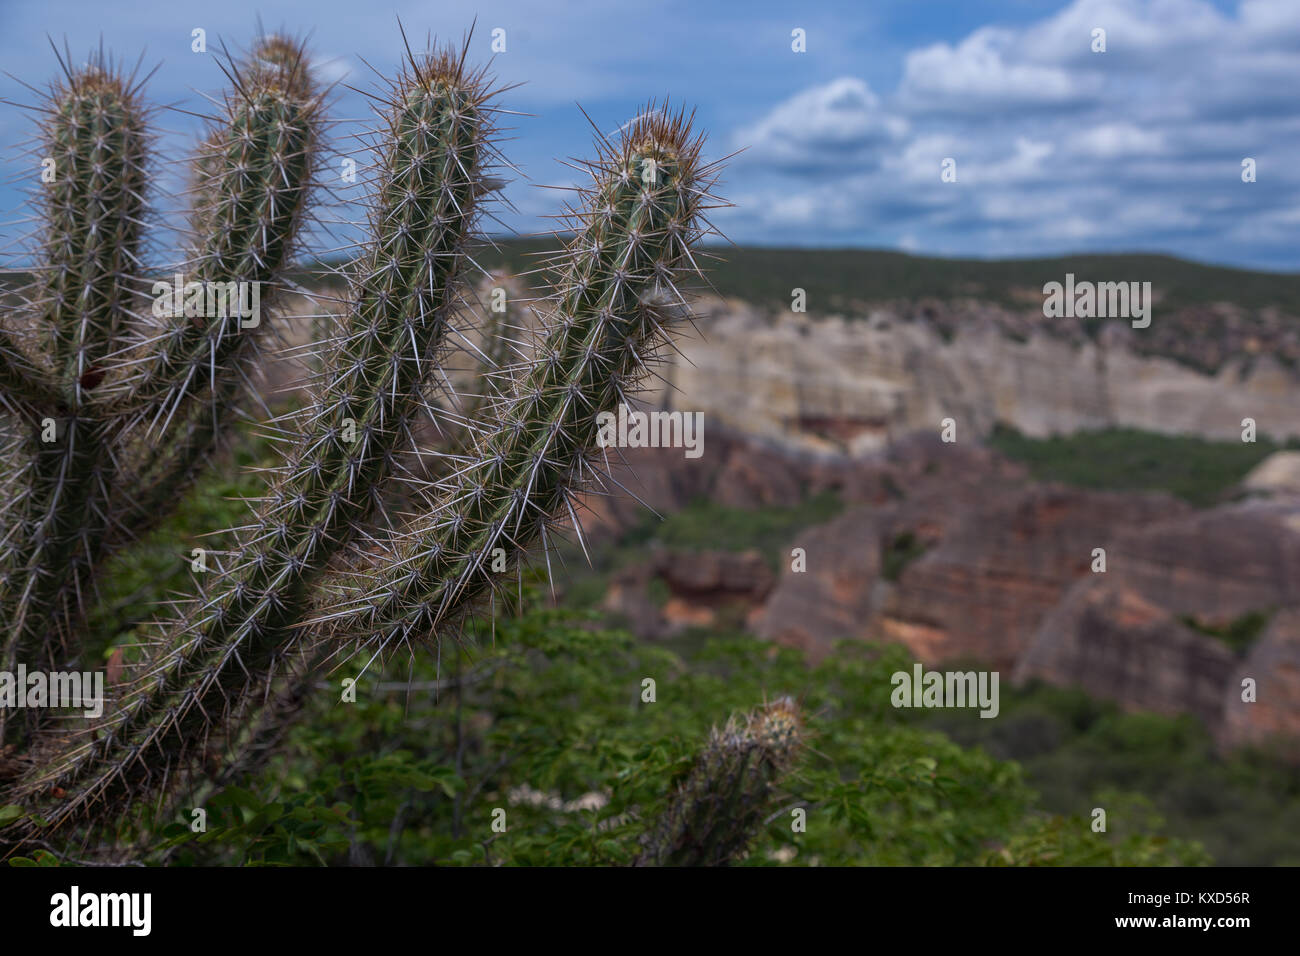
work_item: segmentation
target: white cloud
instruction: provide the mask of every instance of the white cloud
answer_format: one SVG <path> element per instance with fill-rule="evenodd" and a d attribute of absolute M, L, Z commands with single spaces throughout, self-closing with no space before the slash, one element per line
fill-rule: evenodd
<path fill-rule="evenodd" d="M 1221 40 L 1233 25 L 1205 0 L 1077 0 L 1055 15 L 1017 32 L 1015 44 L 1020 56 L 1032 61 L 1057 64 L 1086 62 L 1101 70 L 1112 69 L 1114 59 L 1131 60 L 1155 55 L 1165 51 L 1189 51 L 1199 46 Z M 1095 54 L 1092 49 L 1092 31 L 1098 27 L 1106 31 L 1107 51 Z"/>
<path fill-rule="evenodd" d="M 824 169 L 830 167 L 850 169 L 874 162 L 878 148 L 906 134 L 906 121 L 884 111 L 878 98 L 863 80 L 844 76 L 825 85 L 808 89 L 780 103 L 755 124 L 740 131 L 736 136 L 736 146 L 749 148 L 745 159 L 783 168 Z"/>
<path fill-rule="evenodd" d="M 980 182 L 1003 183 L 1012 184 L 1044 175 L 1044 161 L 1054 153 L 1056 148 L 1052 142 L 1044 140 L 1040 141 L 1024 136 L 1017 136 L 1014 145 L 1014 153 L 1001 160 L 981 167 L 975 166 Z"/>
<path fill-rule="evenodd" d="M 902 145 L 901 149 L 887 159 L 887 172 L 897 177 L 901 182 L 913 184 L 931 184 L 939 182 L 941 165 L 945 159 L 952 158 L 958 160 L 958 177 L 960 182 L 966 158 L 970 155 L 969 140 L 940 132 L 919 135 Z"/>
<path fill-rule="evenodd" d="M 901 98 L 910 110 L 921 112 L 978 109 L 1013 109 L 1031 106 L 1057 106 L 1081 100 L 1096 91 L 1098 83 L 1093 77 L 1074 74 L 1061 68 L 1028 62 L 1018 47 L 1020 36 L 1010 30 L 985 28 L 973 33 L 955 47 L 940 42 L 907 55 L 900 90 Z"/>
<path fill-rule="evenodd" d="M 1294 247 L 1279 244 L 1300 205 L 1300 111 L 1293 100 L 1300 83 L 1300 0 L 1250 0 L 1228 14 L 1201 0 L 1077 0 L 1051 16 L 1017 28 L 983 27 L 954 42 L 929 45 L 905 55 L 896 91 L 875 93 L 847 77 L 784 100 L 753 128 L 767 155 L 795 159 L 781 144 L 839 141 L 845 150 L 824 149 L 821 158 L 846 157 L 843 162 L 792 162 L 774 170 L 750 200 L 766 204 L 762 215 L 739 217 L 738 239 L 766 238 L 760 230 L 814 228 L 824 240 L 855 240 L 897 246 L 901 234 L 912 248 L 964 250 L 968 254 L 1038 254 L 1084 248 L 1153 248 L 1222 261 L 1243 261 L 1273 243 L 1272 265 L 1299 263 Z M 1259 162 L 1259 183 L 1242 184 L 1239 163 L 1248 155 Z M 957 160 L 958 183 L 942 183 L 939 166 L 947 156 Z M 1094 27 L 1107 30 L 1107 53 L 1090 52 Z M 849 107 L 835 124 L 837 92 Z"/>
<path fill-rule="evenodd" d="M 1089 127 L 1074 134 L 1069 141 L 1071 150 L 1079 154 L 1104 159 L 1133 156 L 1155 155 L 1164 151 L 1164 135 L 1160 130 L 1142 129 L 1128 122 L 1113 122 Z"/>

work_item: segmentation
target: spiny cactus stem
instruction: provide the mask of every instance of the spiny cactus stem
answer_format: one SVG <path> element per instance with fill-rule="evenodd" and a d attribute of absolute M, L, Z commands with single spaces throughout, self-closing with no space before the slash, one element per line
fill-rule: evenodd
<path fill-rule="evenodd" d="M 112 72 L 98 60 L 70 74 L 65 86 L 56 91 L 44 130 L 44 146 L 53 164 L 54 179 L 41 200 L 47 224 L 36 304 L 43 312 L 53 336 L 53 358 L 68 405 L 77 409 L 103 376 L 103 359 L 111 352 L 131 316 L 135 295 L 125 278 L 139 273 L 146 206 L 147 160 L 151 140 L 146 114 L 127 78 Z"/>
<path fill-rule="evenodd" d="M 448 54 L 411 64 L 393 94 L 378 199 L 371 219 L 374 235 L 356 273 L 356 303 L 326 365 L 331 386 L 299 425 L 301 436 L 280 478 L 261 507 L 239 565 L 208 587 L 191 614 L 170 633 L 145 676 L 109 718 L 106 736 L 67 748 L 22 784 L 33 796 L 55 785 L 68 791 L 67 798 L 48 805 L 45 817 L 60 822 L 92 807 L 111 816 L 111 797 L 160 784 L 134 756 L 148 752 L 183 766 L 195 741 L 228 730 L 230 702 L 247 699 L 253 687 L 263 686 L 273 660 L 289 652 L 310 595 L 309 584 L 370 515 L 411 417 L 426 406 L 422 392 L 443 345 L 457 295 L 463 248 L 477 213 L 478 176 L 486 154 L 486 91 L 480 75 L 466 75 L 462 60 Z M 340 426 L 348 417 L 354 420 L 356 441 L 348 441 Z"/>
<path fill-rule="evenodd" d="M 700 143 L 690 138 L 688 123 L 649 111 L 625 133 L 623 143 L 595 166 L 596 181 L 558 301 L 545 342 L 500 413 L 500 425 L 475 449 L 475 458 L 455 475 L 428 520 L 408 530 L 405 551 L 377 588 L 368 586 L 350 603 L 321 615 L 331 639 L 361 634 L 362 643 L 381 652 L 399 642 L 428 640 L 467 611 L 493 586 L 486 565 L 495 546 L 519 552 L 544 533 L 555 515 L 573 516 L 569 498 L 581 482 L 598 431 L 598 412 L 614 407 L 644 371 L 648 359 L 662 343 L 670 311 L 660 303 L 683 301 L 673 284 L 689 260 L 689 244 L 697 237 L 697 211 L 707 191 L 698 162 Z"/>
<path fill-rule="evenodd" d="M 129 318 L 133 295 L 125 279 L 139 266 L 145 203 L 146 157 L 150 141 L 146 113 L 128 79 L 108 69 L 98 57 L 81 70 L 68 71 L 67 80 L 52 92 L 41 134 L 55 176 L 38 199 L 45 223 L 33 303 L 48 338 L 56 380 L 50 383 L 56 395 L 29 395 L 43 402 L 23 416 L 30 430 L 31 460 L 25 471 L 30 500 L 9 564 L 26 576 L 26 584 L 0 583 L 0 667 L 9 669 L 20 659 L 48 661 L 67 636 L 57 624 L 62 585 L 79 561 L 88 530 L 96 524 L 92 513 L 95 488 L 102 479 L 97 449 L 100 428 L 82 411 L 85 400 L 102 375 L 100 365 Z M 36 435 L 47 420 L 63 433 L 52 443 Z M 15 368 L 13 356 L 3 364 Z"/>
<path fill-rule="evenodd" d="M 320 142 L 321 104 L 301 47 L 279 36 L 260 40 L 242 71 L 234 69 L 239 88 L 227 98 L 224 115 L 209 133 L 195 161 L 195 203 L 189 226 L 195 249 L 185 274 L 187 281 L 267 285 L 264 304 L 271 305 L 275 284 L 282 278 L 306 218 Z M 245 327 L 247 317 L 230 308 L 227 315 L 197 321 L 178 312 L 170 326 L 148 343 L 132 374 L 109 388 L 108 407 L 116 414 L 131 412 L 165 427 L 185 399 L 200 391 L 221 392 L 219 378 L 233 373 L 267 323 Z"/>
<path fill-rule="evenodd" d="M 803 746 L 804 733 L 800 711 L 793 699 L 782 697 L 743 718 L 733 717 L 722 730 L 714 729 L 679 787 L 670 795 L 662 817 L 647 837 L 635 865 L 721 865 L 736 861 L 743 854 L 760 827 L 780 779 L 793 767 Z"/>
<path fill-rule="evenodd" d="M 114 351 L 137 299 L 131 277 L 140 273 L 148 132 L 144 112 L 128 82 L 94 62 L 57 91 L 46 126 L 47 147 L 55 163 L 56 177 L 42 206 L 49 226 L 35 303 L 51 330 L 63 401 L 34 410 L 30 420 L 55 419 L 63 435 L 55 445 L 36 444 L 30 537 L 16 561 L 33 583 L 18 595 L 11 586 L 0 592 L 0 612 L 9 625 L 4 643 L 5 662 L 42 652 L 47 657 L 79 616 L 91 569 L 123 537 L 124 514 L 109 524 L 125 488 L 154 505 L 176 493 L 174 482 L 211 448 L 230 417 L 239 378 L 229 362 L 252 334 L 222 337 L 230 318 L 206 323 L 185 316 L 167 345 L 192 344 L 191 363 L 177 366 L 165 347 L 151 355 L 144 387 L 132 391 L 133 409 L 152 402 L 164 427 L 151 436 L 175 468 L 152 468 L 157 455 L 127 456 L 130 408 L 114 405 L 106 365 L 127 366 Z M 227 99 L 226 125 L 214 128 L 198 160 L 199 197 L 191 225 L 198 235 L 195 274 L 200 281 L 272 281 L 284 271 L 303 219 L 319 135 L 319 105 L 299 46 L 273 38 L 256 47 L 238 94 Z M 208 397 L 213 426 L 167 435 L 178 407 Z M 286 65 L 269 65 L 258 56 L 269 47 Z M 175 369 L 176 379 L 165 380 L 159 369 Z"/>

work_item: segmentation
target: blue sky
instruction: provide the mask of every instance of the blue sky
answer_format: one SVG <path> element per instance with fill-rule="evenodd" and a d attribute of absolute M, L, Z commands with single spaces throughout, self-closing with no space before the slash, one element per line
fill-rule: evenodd
<path fill-rule="evenodd" d="M 1085 251 L 1162 251 L 1213 262 L 1292 271 L 1300 263 L 1300 0 L 1076 0 L 1072 2 L 887 0 L 813 3 L 536 0 L 467 3 L 372 0 L 61 2 L 56 0 L 0 0 L 0 66 L 30 83 L 41 84 L 58 68 L 45 36 L 67 43 L 78 58 L 102 41 L 120 57 L 161 65 L 149 87 L 152 100 L 198 110 L 223 79 L 212 56 L 190 52 L 193 27 L 240 47 L 253 38 L 259 14 L 266 26 L 310 32 L 323 76 L 367 88 L 375 82 L 367 63 L 389 73 L 400 58 L 399 15 L 411 37 L 459 38 L 477 15 L 472 59 L 491 64 L 501 82 L 524 84 L 503 97 L 502 106 L 523 112 L 503 149 L 524 175 L 507 193 L 520 212 L 505 219 L 520 232 L 535 232 L 558 207 L 558 193 L 538 186 L 571 184 L 575 175 L 557 159 L 590 154 L 591 132 L 579 103 L 603 130 L 615 130 L 647 97 L 668 95 L 696 108 L 714 156 L 745 148 L 729 165 L 722 193 L 737 205 L 716 219 L 736 243 L 875 247 L 953 256 L 1023 256 Z M 23 110 L 0 104 L 0 141 L 6 145 L 0 201 L 9 235 L 36 168 L 16 151 L 31 130 Z M 162 160 L 182 160 L 198 125 L 184 113 L 163 114 Z M 369 110 L 362 96 L 340 88 L 331 113 L 340 120 L 363 120 Z M 8 76 L 0 78 L 0 98 L 30 103 L 32 95 Z M 504 28 L 507 52 L 491 57 L 491 31 Z M 807 53 L 790 50 L 794 28 L 806 30 Z M 1257 182 L 1242 183 L 1241 162 L 1256 160 Z M 957 182 L 941 182 L 941 163 L 956 160 Z M 1106 53 L 1090 50 L 1095 28 L 1106 30 Z"/>

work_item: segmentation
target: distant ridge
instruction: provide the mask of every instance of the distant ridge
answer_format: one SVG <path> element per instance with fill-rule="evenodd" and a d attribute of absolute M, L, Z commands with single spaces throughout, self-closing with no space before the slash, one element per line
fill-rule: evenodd
<path fill-rule="evenodd" d="M 846 308 L 854 303 L 927 298 L 972 298 L 1015 307 L 1031 306 L 1041 300 L 1043 284 L 1073 271 L 1078 281 L 1151 281 L 1165 309 L 1227 301 L 1249 309 L 1271 306 L 1300 315 L 1300 274 L 1256 271 L 1205 264 L 1159 254 L 1084 254 L 1032 259 L 945 259 L 884 250 L 745 247 L 715 246 L 706 250 L 722 259 L 706 263 L 713 284 L 722 295 L 762 304 L 789 305 L 793 287 L 806 289 L 810 311 L 822 312 Z M 517 272 L 537 267 L 539 254 L 554 249 L 556 242 L 536 239 L 496 239 L 500 252 L 488 250 L 476 259 L 484 266 Z"/>
<path fill-rule="evenodd" d="M 794 287 L 806 290 L 810 312 L 856 311 L 855 306 L 892 300 L 974 299 L 1015 308 L 1031 308 L 1042 301 L 1042 285 L 1072 272 L 1078 281 L 1151 281 L 1163 310 L 1225 302 L 1253 310 L 1271 306 L 1300 317 L 1300 273 L 1266 272 L 1206 264 L 1167 255 L 1145 253 L 1083 254 L 1031 259 L 966 259 L 920 256 L 891 250 L 742 247 L 717 245 L 704 250 L 714 259 L 701 261 L 718 293 L 760 305 L 788 308 Z M 474 256 L 481 267 L 518 273 L 536 269 L 557 246 L 555 239 L 493 239 L 496 248 L 486 247 Z M 0 288 L 22 282 L 29 276 L 20 270 L 0 270 Z M 315 285 L 314 267 L 304 267 L 294 278 Z"/>

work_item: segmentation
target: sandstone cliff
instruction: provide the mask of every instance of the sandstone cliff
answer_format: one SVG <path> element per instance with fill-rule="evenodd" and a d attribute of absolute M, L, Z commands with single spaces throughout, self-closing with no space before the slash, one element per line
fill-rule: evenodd
<path fill-rule="evenodd" d="M 1217 349 L 1202 357 L 1214 372 L 1192 366 L 1178 330 L 1192 322 L 1190 314 L 1157 315 L 1150 330 L 1135 330 L 1121 320 L 1107 320 L 1093 338 L 1065 322 L 973 302 L 880 306 L 862 317 L 767 314 L 741 302 L 712 300 L 701 303 L 700 335 L 683 336 L 665 375 L 671 386 L 654 399 L 676 408 L 704 411 L 708 421 L 796 449 L 820 453 L 862 455 L 914 430 L 937 431 L 942 418 L 954 418 L 961 433 L 975 439 L 1000 422 L 1033 437 L 1116 426 L 1226 440 L 1239 440 L 1244 418 L 1254 418 L 1259 432 L 1281 439 L 1300 435 L 1300 415 L 1294 413 L 1300 375 L 1268 354 L 1219 356 Z"/>

